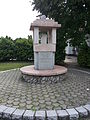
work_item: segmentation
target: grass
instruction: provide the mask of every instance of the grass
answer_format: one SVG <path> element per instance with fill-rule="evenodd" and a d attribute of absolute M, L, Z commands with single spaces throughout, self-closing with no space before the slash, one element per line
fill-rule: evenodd
<path fill-rule="evenodd" d="M 18 68 L 20 68 L 24 66 L 32 65 L 34 63 L 32 62 L 1 62 L 0 65 L 0 71 L 8 70 Z"/>

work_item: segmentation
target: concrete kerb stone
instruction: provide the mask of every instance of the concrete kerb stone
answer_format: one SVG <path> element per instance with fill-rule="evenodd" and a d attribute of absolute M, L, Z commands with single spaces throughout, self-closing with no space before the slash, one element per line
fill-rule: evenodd
<path fill-rule="evenodd" d="M 4 113 L 3 111 L 3 118 L 6 119 L 10 119 L 11 120 L 12 116 L 11 116 L 16 109 L 17 108 L 7 107 L 7 109 L 5 109 Z"/>
<path fill-rule="evenodd" d="M 37 111 L 36 110 L 35 119 L 36 120 L 45 120 L 46 116 L 46 112 L 44 111 L 39 111 L 41 110 Z"/>
<path fill-rule="evenodd" d="M 90 104 L 86 104 L 88 105 L 83 106 L 88 112 L 89 116 L 90 114 Z"/>
<path fill-rule="evenodd" d="M 2 71 L 0 71 L 0 73 L 3 73 L 8 72 L 14 70 L 20 70 L 20 68 L 17 68 L 8 70 Z"/>
<path fill-rule="evenodd" d="M 84 117 L 88 116 L 88 112 L 85 108 L 81 106 L 82 107 L 79 107 L 75 108 L 79 114 L 81 116 L 79 117 Z"/>
<path fill-rule="evenodd" d="M 26 110 L 17 109 L 13 112 L 12 116 L 12 120 L 22 120 L 23 119 L 23 115 L 25 111 Z"/>
<path fill-rule="evenodd" d="M 1 117 L 2 119 L 3 113 L 7 108 L 6 106 L 2 105 L 0 107 L 0 119 Z"/>
<path fill-rule="evenodd" d="M 68 112 L 70 120 L 78 120 L 79 116 L 79 113 L 73 108 L 71 109 L 66 109 L 67 113 Z"/>
<path fill-rule="evenodd" d="M 23 116 L 23 120 L 34 120 L 35 118 L 35 112 L 30 110 L 26 110 Z"/>
<path fill-rule="evenodd" d="M 57 110 L 56 113 L 57 111 L 58 119 L 61 120 L 68 120 L 69 119 L 69 115 L 66 110 Z"/>
<path fill-rule="evenodd" d="M 47 110 L 46 112 L 47 116 L 47 120 L 58 120 L 56 111 L 54 110 Z"/>
<path fill-rule="evenodd" d="M 81 117 L 87 117 L 90 113 L 90 104 L 85 105 L 83 106 L 70 109 L 62 110 L 45 110 L 47 111 L 43 110 L 34 111 L 30 110 L 24 110 L 18 109 L 11 107 L 7 107 L 3 105 L 0 106 L 0 118 L 10 120 L 78 120 L 80 116 Z"/>

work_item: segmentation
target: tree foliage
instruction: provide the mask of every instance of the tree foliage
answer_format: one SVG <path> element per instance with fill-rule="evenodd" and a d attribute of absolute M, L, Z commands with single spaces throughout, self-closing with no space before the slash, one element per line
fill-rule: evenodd
<path fill-rule="evenodd" d="M 15 41 L 15 48 L 16 46 L 15 51 L 16 55 L 16 59 L 21 61 L 24 60 L 28 60 L 32 58 L 33 54 L 33 44 L 32 40 L 28 39 L 28 40 L 24 38 L 17 38 Z"/>
<path fill-rule="evenodd" d="M 59 23 L 61 23 L 62 27 L 59 31 L 58 29 L 57 38 L 57 51 L 56 56 L 58 57 L 55 57 L 60 59 L 60 55 L 62 53 L 63 55 L 64 51 L 65 45 L 65 40 L 70 39 L 71 39 L 71 42 L 73 46 L 78 46 L 78 48 L 85 39 L 84 38 L 84 37 L 86 33 L 89 33 L 90 35 L 90 0 L 33 0 L 33 2 L 32 4 L 34 5 L 33 10 L 37 10 L 41 13 L 47 16 L 47 17 L 55 19 Z M 62 52 L 59 54 L 60 48 Z M 64 45 L 63 45 L 64 47 L 62 47 L 62 41 Z M 61 59 L 63 60 L 63 56 Z M 59 35 L 59 39 L 58 37 Z"/>
<path fill-rule="evenodd" d="M 7 61 L 11 59 L 12 59 L 14 54 L 13 53 L 15 47 L 13 42 L 11 38 L 7 36 L 5 38 L 3 37 L 0 38 L 0 61 Z"/>
<path fill-rule="evenodd" d="M 90 47 L 88 47 L 86 43 L 84 43 L 80 46 L 80 50 L 78 56 L 78 62 L 80 66 L 85 67 L 89 67 L 90 69 Z"/>
<path fill-rule="evenodd" d="M 33 44 L 32 37 L 30 36 L 28 36 L 28 39 L 22 38 L 17 38 L 16 40 L 12 40 L 10 37 L 6 36 L 7 37 L 1 37 L 0 40 L 0 61 L 8 61 L 13 60 L 24 61 L 29 60 L 33 58 Z"/>

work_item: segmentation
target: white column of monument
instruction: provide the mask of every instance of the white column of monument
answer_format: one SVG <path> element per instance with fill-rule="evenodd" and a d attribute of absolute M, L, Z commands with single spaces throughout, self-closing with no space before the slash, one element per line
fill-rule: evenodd
<path fill-rule="evenodd" d="M 52 37 L 52 44 L 54 44 L 56 49 L 56 28 L 53 28 L 52 31 L 51 35 Z M 55 52 L 53 52 L 53 57 L 52 55 L 53 59 L 53 66 L 55 63 Z"/>
<path fill-rule="evenodd" d="M 33 35 L 34 39 L 34 46 L 38 44 L 39 44 L 39 28 L 38 27 L 34 27 Z M 38 68 L 37 64 L 38 65 L 37 61 L 38 63 L 38 52 L 34 51 L 34 65 L 36 66 L 34 66 L 36 70 Z"/>
<path fill-rule="evenodd" d="M 34 44 L 38 44 L 39 42 L 39 28 L 38 27 L 34 27 L 33 35 L 34 37 Z"/>
<path fill-rule="evenodd" d="M 55 44 L 56 44 L 56 28 L 53 28 L 52 31 L 52 43 Z"/>
<path fill-rule="evenodd" d="M 51 32 L 53 31 L 49 30 L 48 33 L 48 44 L 51 44 L 52 42 L 52 36 Z"/>

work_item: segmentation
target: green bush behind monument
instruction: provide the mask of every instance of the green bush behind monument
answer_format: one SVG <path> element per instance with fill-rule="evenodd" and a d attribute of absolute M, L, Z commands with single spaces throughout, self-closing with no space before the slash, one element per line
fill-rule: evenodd
<path fill-rule="evenodd" d="M 83 67 L 90 67 L 90 47 L 88 47 L 86 43 L 85 43 L 81 45 L 78 56 L 78 64 Z"/>
<path fill-rule="evenodd" d="M 13 60 L 22 61 L 26 61 L 32 59 L 33 59 L 33 43 L 32 38 L 28 37 L 28 39 L 24 38 L 17 38 L 16 40 L 12 40 L 10 37 L 6 36 L 7 37 L 1 37 L 0 40 L 0 61 L 8 61 Z"/>

